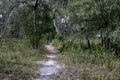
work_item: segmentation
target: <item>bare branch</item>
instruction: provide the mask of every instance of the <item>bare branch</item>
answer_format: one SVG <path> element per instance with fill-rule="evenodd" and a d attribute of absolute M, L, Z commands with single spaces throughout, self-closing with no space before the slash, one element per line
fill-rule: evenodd
<path fill-rule="evenodd" d="M 27 5 L 27 6 L 32 8 L 35 7 L 26 1 L 18 1 L 18 3 L 28 4 Z"/>

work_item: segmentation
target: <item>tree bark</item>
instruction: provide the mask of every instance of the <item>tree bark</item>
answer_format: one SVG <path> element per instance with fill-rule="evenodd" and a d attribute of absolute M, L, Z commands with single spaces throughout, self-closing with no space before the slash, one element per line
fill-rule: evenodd
<path fill-rule="evenodd" d="M 37 25 L 37 21 L 36 16 L 37 18 L 37 13 L 35 9 L 34 12 L 34 26 L 33 39 L 33 48 L 36 49 L 38 48 L 38 40 L 37 37 L 38 39 L 37 35 L 38 37 Z"/>
<path fill-rule="evenodd" d="M 38 4 L 38 0 L 36 0 L 36 2 L 34 8 L 34 26 L 33 39 L 33 48 L 36 49 L 37 49 L 39 44 L 38 41 L 38 35 L 37 22 L 37 10 Z"/>
<path fill-rule="evenodd" d="M 101 43 L 103 47 L 104 43 L 103 33 L 102 30 L 100 35 L 101 37 Z"/>
<path fill-rule="evenodd" d="M 90 49 L 91 48 L 90 41 L 88 36 L 86 36 L 87 44 L 88 49 Z"/>

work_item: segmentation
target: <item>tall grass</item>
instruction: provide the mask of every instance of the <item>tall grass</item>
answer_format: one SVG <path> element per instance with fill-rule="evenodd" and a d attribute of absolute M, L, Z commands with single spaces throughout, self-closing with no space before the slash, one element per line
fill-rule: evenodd
<path fill-rule="evenodd" d="M 35 50 L 31 48 L 33 47 L 29 47 L 31 46 L 29 41 L 30 40 L 26 38 L 24 39 L 18 39 L 20 40 L 16 39 L 6 38 L 7 39 L 3 39 L 0 46 L 0 80 L 4 80 L 2 79 L 9 80 L 13 80 L 18 79 L 27 80 L 35 76 L 36 76 L 36 75 L 35 71 L 36 67 L 35 61 L 41 59 L 42 57 L 40 50 L 41 51 L 40 49 Z"/>
<path fill-rule="evenodd" d="M 61 58 L 60 59 L 67 64 L 71 66 L 78 67 L 75 69 L 79 69 L 76 71 L 80 71 L 80 74 L 81 72 L 83 76 L 81 76 L 77 79 L 80 80 L 119 80 L 120 78 L 119 74 L 120 70 L 120 59 L 113 54 L 115 54 L 114 52 L 110 53 L 102 46 L 101 47 L 99 39 L 93 40 L 91 40 L 91 49 L 87 49 L 86 47 L 86 43 L 84 39 L 80 38 L 74 38 L 68 37 L 70 38 L 65 39 L 63 43 L 63 41 L 61 42 L 56 42 L 56 45 L 59 46 L 58 49 L 61 53 L 61 54 L 65 55 L 64 58 L 65 56 L 64 60 L 63 57 Z M 65 57 L 66 56 L 68 57 Z"/>

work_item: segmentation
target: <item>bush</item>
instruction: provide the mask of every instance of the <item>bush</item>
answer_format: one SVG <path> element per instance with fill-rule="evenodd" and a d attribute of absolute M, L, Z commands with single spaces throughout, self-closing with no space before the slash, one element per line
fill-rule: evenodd
<path fill-rule="evenodd" d="M 81 65 L 85 65 L 84 68 L 86 68 L 86 67 L 90 69 L 90 71 L 84 72 L 82 73 L 88 74 L 88 75 L 85 75 L 90 77 L 89 78 L 93 79 L 93 75 L 89 75 L 90 74 L 97 73 L 99 73 L 94 75 L 98 75 L 94 78 L 98 79 L 102 79 L 103 80 L 107 78 L 108 79 L 116 79 L 114 80 L 118 79 L 119 75 L 118 72 L 119 74 L 119 67 L 117 66 L 120 66 L 120 61 L 114 54 L 114 52 L 110 53 L 109 52 L 105 47 L 100 44 L 98 40 L 97 41 L 93 40 L 91 40 L 92 44 L 91 48 L 90 49 L 86 49 L 86 41 L 85 43 L 84 39 L 80 38 L 81 39 L 77 38 L 69 38 L 71 37 L 67 38 L 63 41 L 58 43 L 62 43 L 59 45 L 63 45 L 57 49 L 61 52 L 62 52 L 63 55 L 68 56 L 63 60 L 62 58 L 62 60 L 67 63 L 66 64 L 74 66 L 75 64 L 75 67 L 79 67 L 76 69 L 80 69 L 76 71 L 81 71 Z M 105 76 L 98 76 L 103 74 L 108 74 L 107 77 Z M 87 77 L 84 79 L 89 80 Z M 109 74 L 114 76 L 108 76 Z"/>

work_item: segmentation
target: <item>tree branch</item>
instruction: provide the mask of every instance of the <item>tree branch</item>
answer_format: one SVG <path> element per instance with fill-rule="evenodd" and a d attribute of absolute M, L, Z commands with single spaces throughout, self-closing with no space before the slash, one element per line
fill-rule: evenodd
<path fill-rule="evenodd" d="M 36 0 L 36 2 L 34 8 L 36 9 L 38 6 L 38 1 L 40 0 Z"/>
<path fill-rule="evenodd" d="M 28 4 L 27 5 L 28 7 L 32 7 L 33 8 L 35 6 L 31 5 L 29 5 L 31 4 L 26 1 L 18 1 L 18 3 Z"/>

